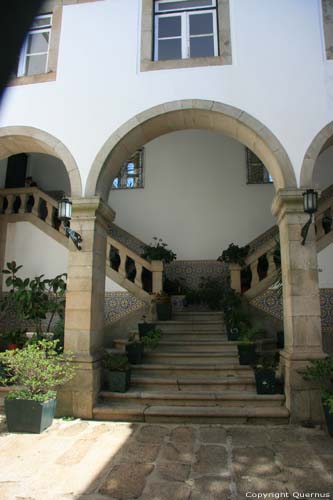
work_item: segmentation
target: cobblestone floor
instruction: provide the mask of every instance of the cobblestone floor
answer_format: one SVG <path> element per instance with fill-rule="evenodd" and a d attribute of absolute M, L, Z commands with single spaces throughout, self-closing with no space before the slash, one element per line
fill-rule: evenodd
<path fill-rule="evenodd" d="M 250 426 L 137 424 L 55 420 L 51 428 L 40 435 L 8 434 L 3 424 L 0 435 L 0 500 L 7 500 L 135 500 L 243 500 L 250 498 L 333 498 L 333 439 L 320 430 L 294 427 Z"/>

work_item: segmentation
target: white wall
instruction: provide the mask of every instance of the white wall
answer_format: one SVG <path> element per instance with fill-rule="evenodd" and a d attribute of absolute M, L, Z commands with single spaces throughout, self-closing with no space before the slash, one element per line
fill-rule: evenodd
<path fill-rule="evenodd" d="M 233 65 L 144 72 L 139 71 L 139 52 L 141 0 L 107 0 L 82 4 L 64 6 L 63 13 L 59 62 L 56 82 L 13 87 L 8 88 L 1 111 L 1 126 L 20 125 L 33 126 L 49 132 L 65 144 L 73 154 L 79 166 L 84 184 L 94 159 L 107 138 L 121 125 L 138 113 L 158 104 L 179 99 L 209 99 L 236 106 L 257 118 L 277 136 L 287 151 L 298 175 L 305 152 L 315 136 L 333 117 L 333 61 L 325 61 L 320 0 L 282 0 L 276 1 L 250 0 L 230 0 Z"/>
<path fill-rule="evenodd" d="M 59 274 L 67 272 L 68 251 L 59 243 L 28 222 L 8 223 L 7 230 L 7 236 L 5 258 L 5 263 L 14 260 L 19 265 L 23 265 L 23 267 L 19 272 L 19 276 L 23 278 L 30 277 L 30 278 L 44 274 L 46 278 L 52 278 Z M 106 292 L 119 291 L 126 291 L 107 277 L 106 277 Z M 4 289 L 7 289 L 5 282 L 6 276 L 3 277 Z"/>
<path fill-rule="evenodd" d="M 246 171 L 245 148 L 238 142 L 222 135 L 199 130 L 170 133 L 152 141 L 145 146 L 144 166 L 145 187 L 141 189 L 111 191 L 109 203 L 116 212 L 115 223 L 146 242 L 150 242 L 153 236 L 162 237 L 177 254 L 179 259 L 216 259 L 227 246 L 232 242 L 242 245 L 246 244 L 275 223 L 270 210 L 274 189 L 272 185 L 246 185 Z"/>
<path fill-rule="evenodd" d="M 323 250 L 318 254 L 318 267 L 320 271 L 318 274 L 319 278 L 319 284 L 320 288 L 333 288 L 333 244 L 331 244 Z"/>
<path fill-rule="evenodd" d="M 313 185 L 320 189 L 324 189 L 333 183 L 333 146 L 331 146 L 319 156 L 316 162 L 314 171 L 313 180 Z"/>

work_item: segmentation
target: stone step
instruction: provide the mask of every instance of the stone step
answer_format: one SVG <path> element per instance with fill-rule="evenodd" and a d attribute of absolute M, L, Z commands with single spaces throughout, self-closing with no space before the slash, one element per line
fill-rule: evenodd
<path fill-rule="evenodd" d="M 233 342 L 217 340 L 189 340 L 185 341 L 181 340 L 171 340 L 173 341 L 165 340 L 163 336 L 163 338 L 158 345 L 157 349 L 159 353 L 166 352 L 211 352 L 215 353 L 219 352 L 230 353 L 234 353 L 234 355 L 237 355 L 237 343 Z M 116 349 L 124 349 L 127 341 L 123 339 L 114 339 L 114 345 Z"/>
<path fill-rule="evenodd" d="M 224 315 L 222 311 L 213 312 L 185 311 L 178 311 L 172 313 L 172 319 L 176 321 L 194 321 L 197 323 L 211 321 L 224 321 Z"/>
<path fill-rule="evenodd" d="M 246 391 L 250 391 L 255 392 L 255 384 L 254 375 L 247 377 L 244 376 L 240 377 L 234 376 L 218 377 L 198 376 L 194 377 L 176 376 L 165 376 L 161 377 L 155 376 L 132 376 L 131 381 L 131 388 L 138 390 L 157 391 L 161 390 L 170 391 L 188 391 L 192 392 L 215 391 L 225 391 L 229 390 Z"/>
<path fill-rule="evenodd" d="M 167 333 L 175 331 L 179 331 L 183 332 L 187 331 L 196 332 L 221 332 L 225 331 L 225 326 L 222 320 L 203 321 L 199 322 L 195 321 L 169 320 L 171 321 L 154 321 L 155 325 L 164 332 Z"/>
<path fill-rule="evenodd" d="M 144 358 L 145 364 L 166 364 L 197 364 L 198 366 L 210 364 L 214 365 L 217 363 L 225 365 L 234 364 L 232 365 L 239 363 L 238 355 L 232 352 L 221 352 L 217 353 L 205 352 L 159 352 L 155 351 L 145 351 Z"/>
<path fill-rule="evenodd" d="M 179 391 L 177 392 L 163 391 L 142 392 L 131 389 L 128 392 L 122 393 L 103 391 L 99 394 L 101 402 L 111 404 L 115 406 L 121 403 L 130 403 L 136 405 L 148 405 L 168 406 L 172 405 L 179 406 L 197 406 L 250 407 L 256 406 L 259 407 L 266 406 L 274 407 L 283 405 L 285 400 L 284 396 L 279 394 L 269 395 L 260 395 L 243 391 L 239 392 L 227 391 L 219 393 L 209 392 L 191 392 Z"/>
<path fill-rule="evenodd" d="M 207 375 L 211 377 L 226 376 L 237 376 L 241 377 L 243 376 L 248 377 L 252 376 L 253 372 L 252 368 L 248 366 L 242 366 L 238 364 L 228 364 L 230 365 L 214 364 L 201 365 L 193 364 L 173 364 L 169 363 L 163 364 L 147 364 L 146 363 L 139 365 L 132 365 L 131 369 L 132 371 L 132 376 L 156 376 L 161 377 L 171 375 L 199 376 L 201 377 Z"/>
<path fill-rule="evenodd" d="M 166 332 L 168 333 L 163 332 L 162 336 L 163 340 L 182 340 L 186 341 L 199 340 L 218 340 L 227 341 L 227 335 L 224 331 L 218 332 L 211 332 L 203 331 L 205 332 L 181 331 Z M 137 330 L 131 330 L 129 334 L 137 334 Z"/>
<path fill-rule="evenodd" d="M 211 424 L 215 423 L 224 424 L 268 424 L 277 425 L 289 423 L 289 411 L 283 407 L 244 407 L 196 406 L 158 406 L 133 405 L 121 403 L 114 406 L 102 404 L 95 406 L 93 413 L 95 419 L 100 420 L 135 422 L 168 423 L 194 423 Z"/>

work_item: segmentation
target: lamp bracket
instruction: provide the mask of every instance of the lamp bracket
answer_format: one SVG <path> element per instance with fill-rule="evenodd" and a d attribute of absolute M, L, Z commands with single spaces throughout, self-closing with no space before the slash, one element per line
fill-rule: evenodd
<path fill-rule="evenodd" d="M 70 238 L 73 242 L 77 248 L 79 250 L 83 249 L 82 248 L 80 244 L 83 241 L 81 235 L 72 229 L 70 228 L 69 221 L 65 221 L 63 222 L 66 233 L 66 236 Z"/>
<path fill-rule="evenodd" d="M 301 233 L 302 239 L 303 237 L 301 244 L 304 245 L 308 234 L 308 232 L 312 222 L 312 218 L 313 214 L 311 212 L 309 219 L 306 224 L 302 227 Z"/>

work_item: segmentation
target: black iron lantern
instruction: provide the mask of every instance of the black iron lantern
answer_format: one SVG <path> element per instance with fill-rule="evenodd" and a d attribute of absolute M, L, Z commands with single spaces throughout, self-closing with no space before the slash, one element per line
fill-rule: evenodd
<path fill-rule="evenodd" d="M 62 221 L 66 232 L 66 236 L 70 238 L 76 246 L 78 250 L 82 250 L 81 249 L 80 243 L 82 243 L 82 238 L 80 234 L 70 228 L 70 222 L 72 215 L 72 203 L 68 198 L 64 196 L 58 203 L 58 219 Z"/>
<path fill-rule="evenodd" d="M 67 197 L 63 197 L 58 203 L 58 219 L 62 221 L 68 221 L 71 219 L 72 213 L 72 203 Z"/>
<path fill-rule="evenodd" d="M 312 189 L 307 189 L 303 194 L 303 200 L 304 212 L 310 215 L 308 222 L 304 225 L 301 231 L 301 234 L 303 238 L 302 243 L 303 246 L 305 243 L 312 220 L 313 214 L 317 211 L 318 207 L 318 193 Z"/>

